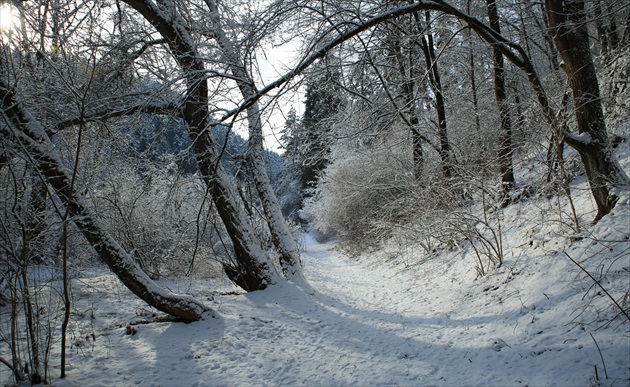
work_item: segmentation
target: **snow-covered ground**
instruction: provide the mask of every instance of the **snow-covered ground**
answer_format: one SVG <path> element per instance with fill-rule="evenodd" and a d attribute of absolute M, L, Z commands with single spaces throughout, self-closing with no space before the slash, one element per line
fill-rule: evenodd
<path fill-rule="evenodd" d="M 151 310 L 122 286 L 113 275 L 103 270 L 84 271 L 73 282 L 73 318 L 70 328 L 68 379 L 59 381 L 58 336 L 51 354 L 53 381 L 57 386 L 131 386 L 310 385 L 329 386 L 362 385 L 521 386 L 630 386 L 630 322 L 599 286 L 567 257 L 579 262 L 627 312 L 630 304 L 630 196 L 626 192 L 610 215 L 577 233 L 572 232 L 566 199 L 540 196 L 526 199 L 499 212 L 505 257 L 502 267 L 489 269 L 487 275 L 479 278 L 475 269 L 476 259 L 470 247 L 462 242 L 449 251 L 426 256 L 413 243 L 351 258 L 340 253 L 333 242 L 319 243 L 308 233 L 302 240 L 305 275 L 310 287 L 284 283 L 264 291 L 245 294 L 225 280 L 182 280 L 161 283 L 174 291 L 193 295 L 215 309 L 215 317 L 189 324 L 166 322 L 141 323 L 155 318 Z M 572 184 L 576 208 L 584 226 L 595 214 L 586 181 L 580 176 Z M 9 370 L 0 364 L 0 384 L 10 380 Z M 625 143 L 623 162 L 628 170 L 630 145 Z M 0 347 L 0 356 L 9 357 L 5 347 Z"/>
<path fill-rule="evenodd" d="M 537 242 L 519 244 L 517 237 L 508 240 L 512 258 L 483 278 L 476 278 L 473 259 L 461 251 L 424 260 L 423 264 L 411 263 L 408 254 L 392 258 L 386 263 L 376 255 L 353 260 L 336 251 L 334 243 L 320 244 L 309 235 L 303 237 L 305 274 L 312 288 L 304 288 L 286 283 L 262 292 L 243 294 L 226 281 L 182 281 L 165 283 L 171 290 L 194 294 L 216 310 L 216 317 L 189 324 L 161 322 L 128 326 L 130 322 L 151 318 L 153 314 L 110 274 L 101 272 L 86 273 L 74 286 L 75 315 L 67 380 L 53 380 L 58 386 L 81 386 L 336 385 L 477 385 L 584 386 L 595 385 L 595 366 L 603 386 L 626 386 L 630 384 L 630 324 L 617 311 L 607 296 L 560 252 L 565 251 L 600 276 L 603 271 L 608 275 L 603 284 L 619 301 L 630 289 L 630 266 L 628 218 L 629 208 L 627 201 L 619 205 L 615 213 L 590 230 L 592 234 L 577 243 L 559 235 L 524 233 Z M 505 232 L 519 230 L 512 222 Z M 57 354 L 52 355 L 51 364 L 57 364 Z M 9 375 L 6 369 L 2 369 L 3 379 Z"/>

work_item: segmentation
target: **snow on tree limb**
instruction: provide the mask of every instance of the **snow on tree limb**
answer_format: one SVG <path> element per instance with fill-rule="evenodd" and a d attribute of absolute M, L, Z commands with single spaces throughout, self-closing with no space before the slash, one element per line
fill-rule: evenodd
<path fill-rule="evenodd" d="M 82 194 L 75 189 L 69 192 L 71 179 L 69 172 L 62 162 L 59 153 L 48 136 L 44 128 L 17 100 L 16 96 L 4 80 L 0 80 L 0 98 L 4 116 L 10 121 L 10 125 L 0 126 L 0 133 L 15 140 L 23 149 L 57 195 L 67 207 L 73 221 L 86 239 L 103 260 L 125 285 L 131 291 L 150 305 L 155 308 L 187 322 L 199 320 L 209 309 L 203 304 L 188 296 L 174 294 L 160 287 L 141 269 L 130 255 L 99 223 L 97 218 L 86 204 Z"/>
<path fill-rule="evenodd" d="M 208 87 L 205 76 L 206 70 L 202 59 L 197 51 L 197 47 L 187 28 L 186 23 L 174 8 L 167 14 L 151 0 L 125 0 L 126 3 L 142 15 L 158 32 L 166 41 L 173 55 L 184 72 L 187 86 L 183 116 L 188 125 L 189 135 L 192 140 L 202 174 L 215 202 L 217 209 L 234 245 L 238 266 L 223 265 L 229 277 L 247 291 L 263 289 L 268 285 L 279 282 L 283 277 L 275 270 L 275 266 L 257 238 L 244 212 L 243 207 L 219 161 L 220 155 L 216 150 L 216 143 L 209 129 L 217 123 L 211 122 L 208 107 Z M 164 8 L 173 7 L 172 3 L 164 1 Z"/>

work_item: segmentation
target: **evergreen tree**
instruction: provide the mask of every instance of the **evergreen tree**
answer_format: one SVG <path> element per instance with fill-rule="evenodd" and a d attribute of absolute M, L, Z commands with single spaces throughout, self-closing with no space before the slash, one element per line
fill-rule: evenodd
<path fill-rule="evenodd" d="M 340 76 L 339 72 L 328 66 L 312 71 L 307 83 L 305 110 L 301 123 L 300 144 L 301 178 L 302 188 L 305 189 L 314 187 L 322 170 L 327 166 L 330 149 L 331 135 L 334 116 L 341 110 L 344 101 L 341 95 L 341 88 L 339 82 Z"/>
<path fill-rule="evenodd" d="M 280 140 L 284 149 L 280 179 L 278 187 L 278 197 L 283 214 L 287 217 L 293 220 L 298 220 L 298 211 L 302 206 L 301 171 L 300 146 L 300 139 L 301 123 L 293 106 L 288 113 L 283 130 L 281 134 Z"/>
<path fill-rule="evenodd" d="M 300 121 L 297 116 L 297 113 L 294 107 L 291 107 L 290 111 L 288 112 L 284 127 L 281 133 L 280 141 L 284 150 L 284 163 L 287 167 L 298 163 L 299 157 L 299 151 L 300 141 L 299 137 L 300 133 Z"/>

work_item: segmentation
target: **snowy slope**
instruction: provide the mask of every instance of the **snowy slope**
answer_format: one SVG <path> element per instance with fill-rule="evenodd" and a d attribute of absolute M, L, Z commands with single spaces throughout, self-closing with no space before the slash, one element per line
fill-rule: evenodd
<path fill-rule="evenodd" d="M 561 237 L 550 237 L 546 247 L 529 246 L 514 260 L 478 280 L 469 260 L 462 256 L 436 257 L 414 267 L 395 264 L 395 260 L 384 265 L 369 261 L 375 257 L 352 260 L 335 251 L 333 244 L 319 244 L 308 235 L 304 237 L 306 276 L 313 289 L 302 289 L 286 283 L 263 292 L 240 294 L 226 282 L 180 282 L 168 284 L 173 290 L 196 294 L 217 310 L 217 318 L 186 325 L 168 322 L 135 325 L 136 334 L 126 335 L 127 323 L 149 313 L 108 274 L 93 275 L 76 286 L 77 309 L 87 308 L 74 328 L 75 337 L 83 343 L 72 351 L 68 380 L 55 383 L 72 386 L 97 385 L 189 386 L 222 385 L 548 385 L 586 386 L 595 384 L 595 365 L 598 369 L 601 385 L 622 386 L 630 384 L 630 325 L 620 317 L 610 321 L 617 313 L 579 269 L 554 251 L 567 247 L 569 254 L 594 246 L 588 255 L 610 250 L 608 242 L 561 243 Z M 629 266 L 627 223 L 612 220 L 629 214 L 626 203 L 594 229 L 619 242 L 611 242 L 616 262 L 608 265 L 612 280 L 606 282 L 616 296 L 628 290 Z M 608 374 L 606 381 L 601 359 L 593 337 L 599 344 Z M 93 332 L 97 341 L 82 339 Z"/>
<path fill-rule="evenodd" d="M 51 354 L 53 381 L 58 386 L 127 386 L 308 385 L 333 386 L 351 385 L 530 386 L 630 386 L 630 323 L 599 286 L 567 257 L 571 256 L 599 281 L 606 291 L 628 311 L 630 304 L 630 195 L 624 194 L 613 212 L 594 226 L 588 225 L 595 212 L 584 177 L 578 177 L 571 186 L 583 229 L 578 233 L 571 231 L 566 198 L 531 197 L 500 212 L 505 258 L 502 266 L 479 278 L 475 269 L 476 259 L 469 245 L 459 243 L 453 250 L 426 256 L 414 243 L 352 258 L 342 255 L 332 243 L 319 243 L 307 234 L 302 240 L 305 275 L 311 288 L 284 283 L 264 291 L 244 294 L 226 280 L 185 280 L 162 282 L 173 291 L 193 295 L 217 311 L 215 318 L 189 324 L 165 322 L 141 323 L 154 318 L 153 312 L 124 288 L 112 274 L 99 270 L 86 271 L 73 281 L 74 308 L 70 332 L 68 379 L 58 380 L 58 336 Z M 630 143 L 620 151 L 627 170 L 630 159 Z M 0 383 L 11 379 L 7 368 L 0 366 Z M 1 356 L 9 357 L 5 347 L 0 347 Z"/>

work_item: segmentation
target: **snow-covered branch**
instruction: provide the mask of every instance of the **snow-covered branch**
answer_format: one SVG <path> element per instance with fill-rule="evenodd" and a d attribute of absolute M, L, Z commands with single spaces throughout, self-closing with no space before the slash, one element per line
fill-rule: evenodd
<path fill-rule="evenodd" d="M 182 116 L 182 108 L 180 104 L 172 103 L 166 103 L 164 104 L 139 104 L 114 110 L 104 107 L 96 111 L 85 114 L 81 116 L 66 119 L 55 124 L 51 132 L 53 134 L 73 126 L 79 125 L 84 123 L 100 121 L 141 113 L 150 114 L 165 114 L 178 116 Z"/>
<path fill-rule="evenodd" d="M 66 207 L 74 222 L 85 238 L 109 267 L 133 293 L 157 309 L 189 322 L 199 320 L 208 309 L 201 303 L 190 297 L 174 294 L 158 286 L 137 264 L 131 256 L 100 224 L 97 217 L 92 213 L 83 196 L 71 183 L 71 172 L 65 167 L 59 152 L 51 141 L 43 125 L 33 117 L 28 110 L 19 103 L 14 92 L 4 80 L 0 80 L 0 97 L 3 114 L 11 124 L 0 126 L 0 133 L 9 138 L 13 138 L 24 151 Z"/>
<path fill-rule="evenodd" d="M 531 63 L 528 58 L 524 49 L 519 45 L 509 40 L 478 19 L 464 12 L 444 1 L 418 1 L 408 5 L 399 7 L 389 10 L 367 19 L 343 23 L 352 26 L 327 43 L 321 45 L 319 49 L 314 50 L 296 66 L 284 75 L 269 84 L 247 99 L 237 108 L 225 114 L 220 121 L 225 121 L 245 110 L 273 89 L 281 87 L 285 84 L 301 74 L 317 60 L 323 58 L 333 49 L 345 42 L 382 23 L 404 15 L 427 10 L 436 11 L 453 16 L 463 21 L 485 41 L 498 49 L 516 66 L 526 72 L 533 84 L 534 88 L 542 88 Z M 329 31 L 339 31 L 339 25 L 334 25 Z M 546 114 L 546 116 L 553 117 L 553 115 Z M 317 41 L 317 45 L 322 44 Z"/>

